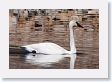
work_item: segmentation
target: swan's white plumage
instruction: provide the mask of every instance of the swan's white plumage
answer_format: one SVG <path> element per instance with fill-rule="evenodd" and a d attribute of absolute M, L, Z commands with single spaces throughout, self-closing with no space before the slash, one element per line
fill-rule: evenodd
<path fill-rule="evenodd" d="M 22 46 L 26 48 L 26 50 L 30 51 L 30 52 L 34 50 L 36 50 L 36 53 L 41 53 L 53 55 L 64 54 L 70 53 L 68 51 L 58 45 L 54 43 L 49 42 L 45 42 L 45 43 L 31 44 L 32 45 Z"/>

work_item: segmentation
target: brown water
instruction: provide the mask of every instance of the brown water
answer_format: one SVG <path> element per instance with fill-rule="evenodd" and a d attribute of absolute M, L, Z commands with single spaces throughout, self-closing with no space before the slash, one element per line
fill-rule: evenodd
<path fill-rule="evenodd" d="M 99 36 L 98 32 L 91 31 L 89 32 L 85 31 L 79 32 L 81 30 L 75 30 L 77 38 L 75 42 L 76 42 L 77 54 L 77 56 L 74 68 L 77 69 L 98 69 L 99 67 Z M 52 55 L 45 55 L 39 54 L 35 55 L 31 54 L 23 55 L 25 54 L 10 54 L 9 59 L 9 68 L 12 69 L 69 69 L 70 67 L 70 58 L 68 57 L 66 57 L 58 55 L 50 56 Z M 58 45 L 60 45 L 66 49 L 70 50 L 69 49 L 69 46 L 66 45 L 69 45 L 69 42 L 67 43 L 63 43 L 63 41 L 58 43 L 60 44 Z M 65 44 L 65 46 L 63 45 Z"/>

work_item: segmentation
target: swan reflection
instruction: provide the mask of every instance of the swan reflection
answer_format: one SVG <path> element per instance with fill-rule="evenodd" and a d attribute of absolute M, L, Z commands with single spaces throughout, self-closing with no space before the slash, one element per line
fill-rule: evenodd
<path fill-rule="evenodd" d="M 28 63 L 32 63 L 30 64 L 36 65 L 47 66 L 48 64 L 48 66 L 55 63 L 59 62 L 59 61 L 64 59 L 65 56 L 63 55 L 50 55 L 40 54 L 36 54 L 30 53 L 25 56 L 25 61 Z"/>
<path fill-rule="evenodd" d="M 38 54 L 30 53 L 26 55 L 25 58 L 26 63 L 29 63 L 33 65 L 37 65 L 47 67 L 49 67 L 53 64 L 57 63 L 62 60 L 64 60 L 65 57 L 69 57 L 70 59 L 70 69 L 74 69 L 74 66 L 76 58 L 76 54 L 72 55 L 52 55 Z M 65 61 L 65 63 L 66 63 L 66 62 Z"/>

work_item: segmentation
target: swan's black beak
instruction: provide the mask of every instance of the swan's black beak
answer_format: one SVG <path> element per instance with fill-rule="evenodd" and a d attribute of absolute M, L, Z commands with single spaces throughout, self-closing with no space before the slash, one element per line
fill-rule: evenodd
<path fill-rule="evenodd" d="M 83 28 L 85 28 L 77 22 L 76 21 L 77 26 Z"/>

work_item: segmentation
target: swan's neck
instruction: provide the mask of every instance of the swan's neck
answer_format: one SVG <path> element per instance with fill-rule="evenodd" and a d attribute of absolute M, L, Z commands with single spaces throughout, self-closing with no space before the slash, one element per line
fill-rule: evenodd
<path fill-rule="evenodd" d="M 75 40 L 73 29 L 73 26 L 69 25 L 70 33 L 70 50 L 72 53 L 76 53 Z"/>

